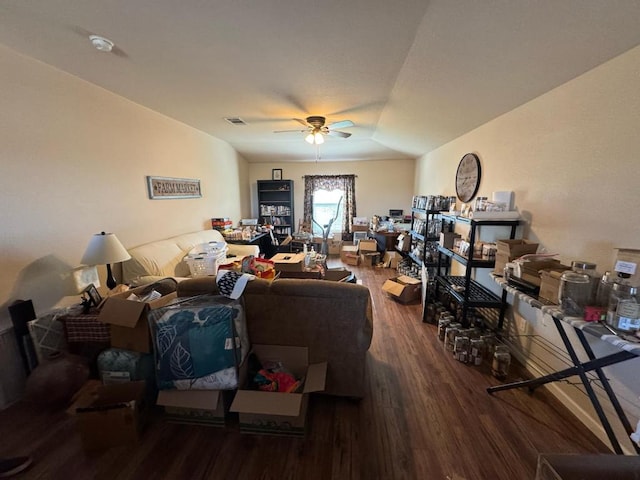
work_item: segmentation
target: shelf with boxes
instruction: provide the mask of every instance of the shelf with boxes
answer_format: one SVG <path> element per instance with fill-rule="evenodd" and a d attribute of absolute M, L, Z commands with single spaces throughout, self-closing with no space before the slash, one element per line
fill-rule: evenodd
<path fill-rule="evenodd" d="M 433 195 L 425 196 L 414 196 L 412 203 L 410 229 L 409 233 L 410 241 L 408 252 L 404 252 L 420 269 L 424 265 L 433 273 L 434 269 L 438 264 L 438 258 L 437 243 L 443 228 L 443 224 L 441 218 L 441 212 L 449 209 L 451 200 L 451 197 Z"/>
<path fill-rule="evenodd" d="M 499 309 L 498 323 L 497 328 L 501 330 L 506 304 L 506 295 L 498 296 L 483 286 L 474 279 L 474 270 L 479 268 L 493 269 L 496 263 L 495 256 L 495 245 L 488 243 L 486 244 L 480 240 L 480 229 L 488 227 L 507 227 L 509 231 L 509 239 L 514 239 L 520 220 L 477 220 L 458 216 L 442 214 L 443 229 L 438 246 L 438 257 L 437 274 L 431 285 L 432 295 L 428 296 L 433 301 L 444 293 L 457 304 L 458 321 L 464 325 L 469 325 L 471 321 L 471 312 L 477 309 Z M 464 275 L 449 275 L 451 259 L 464 267 Z M 454 231 L 457 224 L 468 225 L 468 238 L 464 240 Z M 425 307 L 423 321 L 428 321 L 428 311 Z"/>

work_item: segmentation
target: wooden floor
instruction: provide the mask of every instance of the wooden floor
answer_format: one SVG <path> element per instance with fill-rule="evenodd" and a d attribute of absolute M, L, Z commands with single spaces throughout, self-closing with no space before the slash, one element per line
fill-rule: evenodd
<path fill-rule="evenodd" d="M 395 273 L 389 269 L 350 267 L 371 291 L 374 304 L 375 326 L 368 361 L 367 396 L 359 403 L 340 398 L 317 396 L 311 401 L 308 437 L 304 440 L 240 435 L 234 428 L 219 428 L 168 424 L 157 418 L 146 430 L 138 447 L 116 448 L 102 454 L 89 456 L 84 453 L 72 419 L 62 413 L 45 413 L 20 404 L 0 412 L 1 453 L 5 455 L 32 454 L 35 463 L 19 479 L 307 479 L 311 480 L 344 479 L 467 479 L 534 479 L 538 453 L 609 453 L 608 449 L 542 388 L 531 395 L 525 391 L 509 390 L 489 396 L 484 388 L 499 383 L 487 371 L 459 363 L 444 351 L 435 334 L 435 326 L 421 322 L 419 305 L 401 305 L 382 295 L 381 284 Z"/>

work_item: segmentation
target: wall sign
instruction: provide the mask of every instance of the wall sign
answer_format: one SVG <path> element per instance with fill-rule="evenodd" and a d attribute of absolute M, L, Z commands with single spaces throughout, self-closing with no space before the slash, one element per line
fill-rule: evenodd
<path fill-rule="evenodd" d="M 196 198 L 202 197 L 201 191 L 200 180 L 196 179 L 189 179 L 165 177 L 147 176 L 148 192 L 150 199 L 173 199 Z"/>

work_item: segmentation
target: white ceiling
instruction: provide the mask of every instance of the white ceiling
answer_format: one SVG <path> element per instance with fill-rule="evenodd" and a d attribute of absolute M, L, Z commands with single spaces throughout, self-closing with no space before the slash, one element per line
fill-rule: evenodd
<path fill-rule="evenodd" d="M 417 157 L 640 44 L 640 0 L 624 0 L 164 0 L 3 0 L 0 4 L 0 43 L 226 141 L 251 162 L 315 160 L 315 148 L 304 142 L 302 133 L 272 133 L 301 127 L 291 119 L 323 114 L 331 122 L 350 118 L 355 124 L 348 139 L 329 137 L 319 150 L 321 160 L 359 160 Z M 89 43 L 88 34 L 100 34 L 114 41 L 118 49 L 111 53 L 97 52 Z M 232 126 L 223 119 L 230 116 L 243 118 L 248 126 Z"/>

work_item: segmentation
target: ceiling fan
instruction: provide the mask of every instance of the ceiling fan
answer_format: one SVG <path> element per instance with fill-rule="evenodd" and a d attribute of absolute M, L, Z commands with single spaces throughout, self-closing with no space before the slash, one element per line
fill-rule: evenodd
<path fill-rule="evenodd" d="M 296 118 L 292 119 L 307 127 L 303 130 L 288 130 L 274 131 L 274 133 L 281 133 L 294 132 L 307 133 L 305 139 L 309 144 L 323 144 L 325 135 L 347 138 L 351 136 L 351 133 L 340 131 L 335 129 L 353 127 L 354 123 L 349 120 L 338 121 L 328 125 L 325 125 L 326 119 L 322 116 L 309 116 L 304 120 Z"/>

